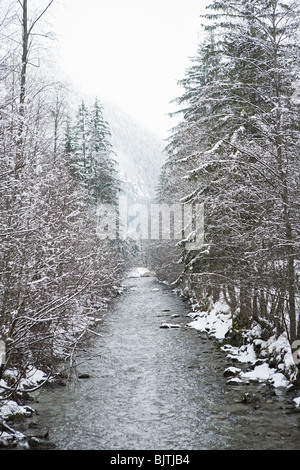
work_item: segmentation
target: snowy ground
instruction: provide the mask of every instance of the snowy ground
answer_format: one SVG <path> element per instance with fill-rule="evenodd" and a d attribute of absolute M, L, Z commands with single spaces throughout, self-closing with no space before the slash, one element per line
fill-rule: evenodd
<path fill-rule="evenodd" d="M 249 370 L 245 372 L 239 367 L 234 367 L 230 372 L 232 377 L 227 381 L 230 383 L 240 383 L 252 381 L 261 382 L 266 381 L 276 387 L 288 388 L 292 386 L 292 382 L 296 377 L 297 369 L 294 363 L 290 346 L 285 333 L 278 337 L 280 338 L 272 337 L 267 341 L 263 341 L 260 337 L 261 330 L 259 326 L 255 324 L 251 330 L 245 334 L 244 346 L 236 347 L 226 344 L 222 348 L 228 358 L 232 359 L 238 363 L 249 365 Z M 225 302 L 217 301 L 209 312 L 198 312 L 194 310 L 190 315 L 193 320 L 189 324 L 190 327 L 200 331 L 205 332 L 210 336 L 220 341 L 223 341 L 227 332 L 229 332 L 232 326 L 232 318 L 230 310 L 228 306 Z M 271 356 L 277 364 L 276 368 L 270 367 L 269 362 Z M 260 345 L 260 353 L 258 357 L 255 351 L 256 345 Z M 300 397 L 293 400 L 300 409 Z"/>
<path fill-rule="evenodd" d="M 17 371 L 13 369 L 5 371 L 3 378 L 0 381 L 0 447 L 19 447 L 27 449 L 29 447 L 27 441 L 26 436 L 13 428 L 13 422 L 14 418 L 23 417 L 28 417 L 33 415 L 35 411 L 34 409 L 26 405 L 21 405 L 10 398 L 4 399 L 5 394 L 12 385 L 14 378 L 17 377 Z M 19 382 L 18 388 L 18 392 L 26 391 L 35 388 L 44 382 L 47 378 L 45 373 L 32 367 L 28 369 L 26 377 Z"/>

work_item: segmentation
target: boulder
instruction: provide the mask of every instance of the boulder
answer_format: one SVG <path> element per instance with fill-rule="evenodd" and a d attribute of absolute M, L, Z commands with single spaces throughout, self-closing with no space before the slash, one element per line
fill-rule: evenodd
<path fill-rule="evenodd" d="M 234 367 L 229 367 L 223 371 L 223 376 L 228 378 L 231 377 L 236 377 L 241 371 L 241 369 Z"/>
<path fill-rule="evenodd" d="M 178 324 L 174 324 L 165 322 L 161 324 L 160 327 L 161 328 L 180 328 L 180 325 Z"/>

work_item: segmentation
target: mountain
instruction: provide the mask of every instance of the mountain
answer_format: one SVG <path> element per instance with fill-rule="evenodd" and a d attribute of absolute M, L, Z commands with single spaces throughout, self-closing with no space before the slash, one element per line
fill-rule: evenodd
<path fill-rule="evenodd" d="M 154 134 L 116 105 L 111 103 L 102 102 L 104 119 L 108 122 L 111 133 L 111 143 L 116 154 L 114 158 L 119 164 L 119 169 L 120 177 L 124 184 L 124 192 L 134 199 L 149 199 L 154 196 L 159 174 L 164 161 L 163 150 L 163 142 Z"/>

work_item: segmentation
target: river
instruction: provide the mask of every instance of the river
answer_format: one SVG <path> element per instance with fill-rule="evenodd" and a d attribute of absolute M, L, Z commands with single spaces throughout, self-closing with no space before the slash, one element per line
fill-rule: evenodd
<path fill-rule="evenodd" d="M 39 426 L 48 427 L 49 437 L 59 450 L 144 450 L 177 449 L 194 450 L 249 449 L 253 450 L 282 449 L 287 450 L 300 449 L 300 414 L 291 409 L 290 398 L 283 393 L 275 393 L 263 384 L 228 386 L 222 372 L 230 363 L 214 341 L 188 326 L 190 321 L 188 304 L 153 277 L 127 278 L 124 282 L 125 291 L 113 304 L 100 323 L 99 330 L 100 336 L 93 336 L 92 343 L 78 360 L 77 372 L 85 374 L 90 378 L 74 380 L 65 387 L 44 388 L 36 395 Z M 180 328 L 159 328 L 164 321 L 180 324 Z M 245 393 L 258 399 L 250 402 L 244 400 Z"/>

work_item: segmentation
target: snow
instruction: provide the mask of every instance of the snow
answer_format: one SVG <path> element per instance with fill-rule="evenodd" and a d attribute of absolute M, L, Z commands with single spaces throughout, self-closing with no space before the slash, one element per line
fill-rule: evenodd
<path fill-rule="evenodd" d="M 137 267 L 135 268 L 127 274 L 127 278 L 135 278 L 152 276 L 153 275 L 149 270 L 148 268 L 141 267 Z"/>
<path fill-rule="evenodd" d="M 180 328 L 180 325 L 175 323 L 176 324 L 165 322 L 163 322 L 160 326 L 160 328 Z"/>
<path fill-rule="evenodd" d="M 279 361 L 280 357 L 285 369 L 292 369 L 295 365 L 292 353 L 286 333 L 284 331 L 277 339 L 273 335 L 266 344 L 266 348 L 275 355 Z"/>
<path fill-rule="evenodd" d="M 47 376 L 43 371 L 39 370 L 32 366 L 29 366 L 26 372 L 26 377 L 19 380 L 19 390 L 25 390 L 34 387 L 46 380 Z M 16 369 L 10 369 L 5 372 L 5 378 L 13 381 L 18 380 L 19 371 Z M 0 383 L 5 387 L 5 381 L 2 380 Z M 1 394 L 1 387 L 0 392 Z"/>
<path fill-rule="evenodd" d="M 229 384 L 242 384 L 243 382 L 240 378 L 236 377 L 232 378 L 231 378 L 226 382 Z"/>
<path fill-rule="evenodd" d="M 12 416 L 20 415 L 27 416 L 31 416 L 34 411 L 33 409 L 27 406 L 23 406 L 19 405 L 14 401 L 13 400 L 9 400 L 4 402 L 0 409 L 0 419 L 4 419 L 5 420 Z"/>
<path fill-rule="evenodd" d="M 224 301 L 219 301 L 214 304 L 212 311 L 206 312 L 199 312 L 195 315 L 193 312 L 190 316 L 195 316 L 195 320 L 188 325 L 200 331 L 207 331 L 212 336 L 219 340 L 223 340 L 226 334 L 232 326 L 232 319 L 229 307 Z"/>
<path fill-rule="evenodd" d="M 12 442 L 17 442 L 17 441 L 21 442 L 25 437 L 21 432 L 15 432 L 12 434 L 8 432 L 4 431 L 0 433 L 0 444 L 5 445 L 7 445 Z"/>
<path fill-rule="evenodd" d="M 27 373 L 27 374 L 26 378 L 21 380 L 20 384 L 21 384 L 22 389 L 31 387 L 36 385 L 46 380 L 47 376 L 43 371 L 39 370 L 34 367 L 31 367 Z"/>
<path fill-rule="evenodd" d="M 245 344 L 239 347 L 233 346 L 229 344 L 224 344 L 221 348 L 228 358 L 248 366 L 250 370 L 244 372 L 236 368 L 234 372 L 235 377 L 228 378 L 228 384 L 238 384 L 252 381 L 261 382 L 267 382 L 271 384 L 276 388 L 288 388 L 292 385 L 292 381 L 297 375 L 296 369 L 288 339 L 284 332 L 279 337 L 273 336 L 267 341 L 263 341 L 260 337 L 260 325 L 254 324 L 251 330 L 249 330 L 245 336 Z M 194 319 L 189 324 L 190 327 L 202 332 L 206 332 L 209 336 L 221 341 L 225 339 L 227 334 L 232 327 L 232 316 L 229 308 L 225 301 L 221 300 L 213 304 L 208 311 L 203 312 L 193 311 L 188 315 Z M 276 369 L 270 366 L 268 362 L 268 357 L 273 357 L 277 365 Z M 254 348 L 259 345 L 261 351 L 259 358 L 257 355 Z M 299 399 L 295 399 L 296 404 L 300 407 L 300 396 Z M 258 358 L 260 361 L 258 365 Z"/>
<path fill-rule="evenodd" d="M 35 411 L 34 409 L 26 405 L 19 405 L 15 400 L 1 398 L 1 392 L 9 388 L 9 384 L 19 377 L 16 369 L 10 369 L 5 371 L 4 376 L 0 381 L 0 423 L 5 423 L 7 430 L 0 431 L 0 446 L 8 446 L 12 445 L 17 446 L 18 444 L 26 446 L 26 437 L 20 432 L 16 431 L 8 426 L 5 421 L 12 417 L 19 416 L 30 417 Z M 47 377 L 44 372 L 33 367 L 29 367 L 27 370 L 26 377 L 20 380 L 18 388 L 20 391 L 35 387 L 42 383 Z"/>
<path fill-rule="evenodd" d="M 253 381 L 267 381 L 271 383 L 275 388 L 280 387 L 287 387 L 291 384 L 285 377 L 282 373 L 276 371 L 276 369 L 272 368 L 266 363 L 264 363 L 255 367 L 253 371 L 245 372 L 240 374 L 241 379 Z"/>
<path fill-rule="evenodd" d="M 240 368 L 236 368 L 236 367 L 231 366 L 229 367 L 228 367 L 225 371 L 230 373 L 234 375 L 235 375 L 241 372 L 241 369 Z"/>
<path fill-rule="evenodd" d="M 240 347 L 235 347 L 230 345 L 226 345 L 222 347 L 222 350 L 226 352 L 227 353 L 227 357 L 231 359 L 236 360 L 241 363 L 254 363 L 257 359 L 253 344 L 247 344 Z"/>
<path fill-rule="evenodd" d="M 300 397 L 297 397 L 296 399 L 295 397 L 293 401 L 295 402 L 296 407 L 300 409 Z"/>

